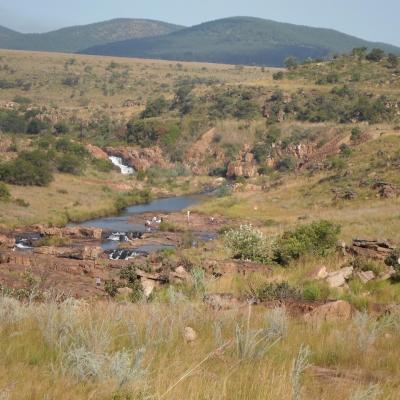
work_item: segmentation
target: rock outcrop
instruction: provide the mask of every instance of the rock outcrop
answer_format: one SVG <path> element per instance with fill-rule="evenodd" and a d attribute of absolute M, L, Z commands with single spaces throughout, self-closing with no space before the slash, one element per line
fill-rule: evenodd
<path fill-rule="evenodd" d="M 0 234 L 0 247 L 2 247 L 13 248 L 16 242 L 15 238 L 12 238 L 2 234 Z"/>
<path fill-rule="evenodd" d="M 107 147 L 105 150 L 107 154 L 112 156 L 119 157 L 130 167 L 134 168 L 134 170 L 143 172 L 147 171 L 150 167 L 155 166 L 162 168 L 170 168 L 171 164 L 165 160 L 162 151 L 159 147 L 155 147 L 140 149 L 135 148 L 131 147 L 125 147 L 117 148 Z"/>
<path fill-rule="evenodd" d="M 396 249 L 387 241 L 372 240 L 358 239 L 354 239 L 352 245 L 348 247 L 346 247 L 346 251 L 350 254 L 354 256 L 360 256 L 380 260 L 384 260 Z"/>
<path fill-rule="evenodd" d="M 233 161 L 228 164 L 226 176 L 231 179 L 239 177 L 251 178 L 257 175 L 257 166 L 256 162 L 254 158 L 254 154 L 249 151 L 248 147 L 244 147 L 246 148 L 241 152 L 239 154 L 235 161 Z"/>
<path fill-rule="evenodd" d="M 86 148 L 91 155 L 95 158 L 97 159 L 108 160 L 108 154 L 99 147 L 95 146 L 91 144 L 87 144 L 86 147 Z"/>
<path fill-rule="evenodd" d="M 43 247 L 38 247 L 33 250 L 35 254 L 39 254 L 52 256 L 62 258 L 67 258 L 79 260 L 94 260 L 98 258 L 104 251 L 99 247 L 93 247 L 89 246 L 81 247 L 61 247 L 45 246 L 41 246 Z"/>
<path fill-rule="evenodd" d="M 81 226 L 60 228 L 54 227 L 47 227 L 40 225 L 36 225 L 32 227 L 34 231 L 39 233 L 44 236 L 51 236 L 68 237 L 74 239 L 86 239 L 101 240 L 102 236 L 102 229 L 98 228 L 93 228 Z"/>
<path fill-rule="evenodd" d="M 308 322 L 331 322 L 346 321 L 351 319 L 352 313 L 352 306 L 347 301 L 343 301 L 339 300 L 339 301 L 332 302 L 319 306 L 309 313 L 305 314 L 304 319 Z"/>

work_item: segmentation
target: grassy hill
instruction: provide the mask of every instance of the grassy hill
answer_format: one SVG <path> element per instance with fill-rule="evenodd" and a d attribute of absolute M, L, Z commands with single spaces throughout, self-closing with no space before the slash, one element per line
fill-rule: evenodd
<path fill-rule="evenodd" d="M 167 214 L 159 231 L 150 232 L 133 243 L 121 242 L 121 248 L 168 240 L 177 246 L 129 261 L 63 259 L 49 255 L 0 247 L 0 399 L 131 400 L 135 399 L 286 400 L 301 399 L 338 400 L 398 400 L 400 376 L 400 269 L 398 249 L 386 260 L 384 244 L 360 254 L 336 248 L 338 241 L 351 245 L 353 238 L 387 240 L 397 249 L 400 243 L 400 58 L 386 55 L 374 61 L 366 54 L 343 55 L 326 62 L 309 62 L 287 70 L 261 67 L 100 57 L 66 54 L 0 50 L 0 244 L 7 235 L 19 234 L 34 222 L 52 227 L 114 213 L 125 205 L 145 201 L 151 191 L 156 197 L 200 192 L 205 188 L 216 188 L 215 195 L 204 196 L 204 202 L 191 208 L 190 224 L 185 211 Z M 124 176 L 100 155 L 112 147 L 143 152 L 143 159 L 155 154 L 169 162 L 162 168 L 153 157 L 147 170 Z M 98 245 L 89 239 L 75 239 L 59 235 L 45 236 L 38 246 L 58 251 Z M 140 275 L 159 280 L 151 295 L 145 299 Z M 335 278 L 349 269 L 353 271 L 339 287 L 321 276 L 321 271 Z M 196 232 L 219 231 L 215 240 L 197 242 Z M 224 179 L 232 162 L 237 176 Z M 232 301 L 211 303 L 218 296 Z M 145 215 L 139 215 L 129 220 L 133 225 Z"/>
<path fill-rule="evenodd" d="M 355 47 L 378 47 L 390 52 L 400 52 L 400 48 L 380 43 L 373 43 L 329 29 L 314 28 L 249 17 L 235 17 L 208 22 L 166 35 L 149 38 L 126 40 L 85 49 L 82 53 L 91 54 L 175 60 L 214 62 L 218 63 L 241 64 L 261 64 L 273 66 L 281 66 L 286 57 L 293 56 L 303 60 L 309 57 L 316 58 L 323 58 L 334 53 L 341 53 L 349 51 Z"/>
<path fill-rule="evenodd" d="M 70 52 L 75 52 L 88 47 L 123 40 L 135 38 L 140 38 L 168 34 L 182 27 L 158 21 L 139 19 L 115 19 L 111 20 L 87 25 L 69 27 L 46 33 L 36 34 L 23 34 L 0 26 L 0 47 L 8 49 L 43 51 Z"/>

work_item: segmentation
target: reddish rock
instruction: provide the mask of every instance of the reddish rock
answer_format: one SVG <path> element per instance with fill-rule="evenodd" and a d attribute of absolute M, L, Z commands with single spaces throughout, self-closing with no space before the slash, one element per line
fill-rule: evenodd
<path fill-rule="evenodd" d="M 108 160 L 108 154 L 99 147 L 89 144 L 85 146 L 87 147 L 86 148 L 91 155 L 95 158 L 97 159 Z"/>
<path fill-rule="evenodd" d="M 324 321 L 329 322 L 346 321 L 350 319 L 352 314 L 352 308 L 350 304 L 346 301 L 339 300 L 337 301 L 325 304 L 316 308 L 308 314 L 305 314 L 304 319 L 308 322 L 322 322 Z"/>
<path fill-rule="evenodd" d="M 0 247 L 2 247 L 13 248 L 16 242 L 15 238 L 11 238 L 5 235 L 1 234 L 0 235 Z"/>
<path fill-rule="evenodd" d="M 34 248 L 34 254 L 40 254 L 58 257 L 61 258 L 67 258 L 79 260 L 94 260 L 102 254 L 103 250 L 99 247 L 91 247 L 87 246 L 83 247 L 61 247 L 45 246 Z"/>
<path fill-rule="evenodd" d="M 108 147 L 106 150 L 107 154 L 117 157 L 119 157 L 129 166 L 133 168 L 137 171 L 146 171 L 153 166 L 157 166 L 163 168 L 170 168 L 171 164 L 165 160 L 161 149 L 158 147 L 139 149 L 131 147 L 116 148 Z"/>

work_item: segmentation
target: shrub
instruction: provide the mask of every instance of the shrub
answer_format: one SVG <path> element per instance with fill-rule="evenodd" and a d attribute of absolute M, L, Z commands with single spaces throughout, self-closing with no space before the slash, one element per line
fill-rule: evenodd
<path fill-rule="evenodd" d="M 69 132 L 69 127 L 66 122 L 59 122 L 54 125 L 55 132 L 58 134 L 65 134 Z"/>
<path fill-rule="evenodd" d="M 26 123 L 24 118 L 18 112 L 11 110 L 0 110 L 0 130 L 6 132 L 17 133 L 21 133 L 25 132 L 26 127 Z"/>
<path fill-rule="evenodd" d="M 57 170 L 64 173 L 69 173 L 75 175 L 79 175 L 83 172 L 84 166 L 84 160 L 75 155 L 71 154 L 65 154 L 63 155 L 57 159 Z"/>
<path fill-rule="evenodd" d="M 371 52 L 366 55 L 366 59 L 370 61 L 378 62 L 382 60 L 384 58 L 385 54 L 385 53 L 382 49 L 376 48 L 375 48 L 371 50 Z"/>
<path fill-rule="evenodd" d="M 26 133 L 31 134 L 35 134 L 35 135 L 40 133 L 48 127 L 48 124 L 38 119 L 32 119 L 28 124 L 28 125 L 26 129 Z"/>
<path fill-rule="evenodd" d="M 109 172 L 113 170 L 114 169 L 114 165 L 108 160 L 106 160 L 94 158 L 92 161 L 93 166 L 99 171 L 102 172 Z"/>
<path fill-rule="evenodd" d="M 245 260 L 249 260 L 257 262 L 266 262 L 270 260 L 270 251 L 271 247 L 269 242 L 262 232 L 255 229 L 250 225 L 241 225 L 239 229 L 233 230 L 229 230 L 225 235 L 225 244 L 230 250 L 234 258 Z"/>
<path fill-rule="evenodd" d="M 324 282 L 322 282 L 313 281 L 305 284 L 303 290 L 302 297 L 306 300 L 310 301 L 323 300 L 327 300 L 329 296 L 330 292 L 329 286 Z"/>
<path fill-rule="evenodd" d="M 29 185 L 36 186 L 46 186 L 51 182 L 53 178 L 50 164 L 46 153 L 38 150 L 31 152 L 22 152 L 15 160 L 1 164 L 0 165 L 0 180 L 12 184 L 25 186 Z"/>
<path fill-rule="evenodd" d="M 11 196 L 10 192 L 9 192 L 8 188 L 4 183 L 0 182 L 0 201 L 6 201 L 10 200 Z"/>
<path fill-rule="evenodd" d="M 282 80 L 284 77 L 284 73 L 281 71 L 277 72 L 273 74 L 273 79 L 276 80 Z"/>
<path fill-rule="evenodd" d="M 109 296 L 114 297 L 115 297 L 118 292 L 119 284 L 118 286 L 117 282 L 113 279 L 109 280 L 106 280 L 104 285 L 104 289 Z"/>
<path fill-rule="evenodd" d="M 340 231 L 340 227 L 326 220 L 322 220 L 309 224 L 300 226 L 294 230 L 286 231 L 276 242 L 274 248 L 274 260 L 282 265 L 286 265 L 291 261 L 298 258 L 303 255 L 307 254 L 326 255 L 328 251 L 335 247 Z"/>
<path fill-rule="evenodd" d="M 268 283 L 258 289 L 255 294 L 258 300 L 262 302 L 267 301 L 272 301 L 279 300 L 277 301 L 290 300 L 297 300 L 301 298 L 301 292 L 296 288 L 291 286 L 286 282 L 281 282 L 279 283 Z"/>
<path fill-rule="evenodd" d="M 128 265 L 130 266 L 125 266 L 121 269 L 120 274 L 120 278 L 126 281 L 126 286 L 132 289 L 132 292 L 129 297 L 132 302 L 137 302 L 143 299 L 144 294 L 143 292 L 143 288 L 138 277 L 136 273 L 137 266 L 133 265 Z"/>
<path fill-rule="evenodd" d="M 395 274 L 390 278 L 395 282 L 400 282 L 400 249 L 396 249 L 385 259 L 385 264 L 391 266 L 395 269 Z"/>
<path fill-rule="evenodd" d="M 144 118 L 148 118 L 157 117 L 159 116 L 168 108 L 169 104 L 167 101 L 164 96 L 161 96 L 155 99 L 149 99 L 147 102 L 145 110 L 142 112 L 141 117 Z"/>

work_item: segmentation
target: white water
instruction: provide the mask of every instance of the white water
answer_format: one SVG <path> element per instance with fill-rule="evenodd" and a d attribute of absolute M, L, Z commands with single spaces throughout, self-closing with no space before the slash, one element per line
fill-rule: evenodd
<path fill-rule="evenodd" d="M 109 156 L 110 161 L 116 166 L 119 168 L 120 168 L 122 174 L 125 175 L 133 174 L 134 173 L 134 169 L 124 164 L 122 158 L 113 156 Z"/>

